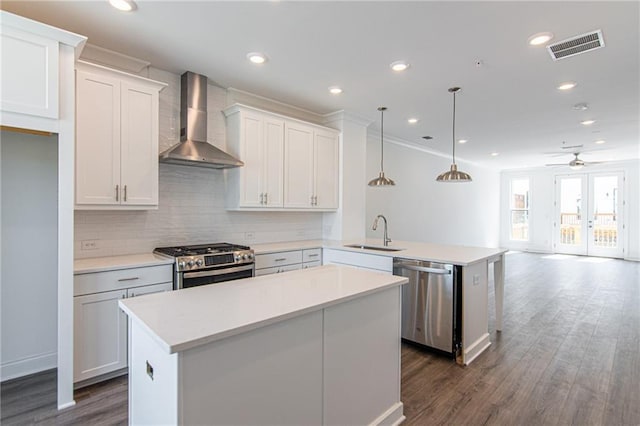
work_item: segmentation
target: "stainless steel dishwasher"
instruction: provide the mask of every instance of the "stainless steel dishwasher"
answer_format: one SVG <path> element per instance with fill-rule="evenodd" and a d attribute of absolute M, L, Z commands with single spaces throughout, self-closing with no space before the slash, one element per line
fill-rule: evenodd
<path fill-rule="evenodd" d="M 401 335 L 404 340 L 422 345 L 448 355 L 455 357 L 457 353 L 461 339 L 460 321 L 461 311 L 461 279 L 460 268 L 453 265 L 409 259 L 395 258 L 393 270 L 394 275 L 409 277 L 409 283 L 402 287 L 402 326 Z"/>

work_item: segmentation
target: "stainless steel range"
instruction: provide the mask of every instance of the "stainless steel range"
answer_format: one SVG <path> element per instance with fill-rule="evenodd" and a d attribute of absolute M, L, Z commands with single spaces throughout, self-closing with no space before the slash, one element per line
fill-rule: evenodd
<path fill-rule="evenodd" d="M 254 252 L 250 247 L 225 243 L 213 243 L 187 246 L 155 248 L 154 253 L 175 259 L 174 268 L 174 289 L 179 289 L 211 284 L 255 276 Z"/>

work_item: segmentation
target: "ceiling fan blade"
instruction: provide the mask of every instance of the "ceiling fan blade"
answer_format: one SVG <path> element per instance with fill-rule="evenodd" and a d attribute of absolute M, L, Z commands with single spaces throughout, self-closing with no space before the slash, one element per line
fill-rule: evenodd
<path fill-rule="evenodd" d="M 602 164 L 607 163 L 607 161 L 585 161 L 584 164 L 587 165 L 591 165 Z"/>
<path fill-rule="evenodd" d="M 568 166 L 568 163 L 554 163 L 552 164 L 545 164 L 545 166 Z"/>

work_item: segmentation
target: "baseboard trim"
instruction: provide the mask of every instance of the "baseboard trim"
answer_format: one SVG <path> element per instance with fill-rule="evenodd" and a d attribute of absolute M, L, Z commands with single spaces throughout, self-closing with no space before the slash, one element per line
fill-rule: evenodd
<path fill-rule="evenodd" d="M 25 376 L 47 370 L 54 369 L 57 367 L 57 353 L 55 352 L 48 353 L 25 358 L 0 364 L 0 381 L 4 382 L 5 381 Z"/>
<path fill-rule="evenodd" d="M 63 410 L 71 407 L 76 405 L 76 404 L 75 400 L 73 400 L 69 402 L 64 404 L 58 405 L 58 410 Z"/>
<path fill-rule="evenodd" d="M 464 364 L 468 365 L 478 356 L 491 345 L 489 332 L 484 334 L 472 344 L 468 347 L 464 349 Z"/>
<path fill-rule="evenodd" d="M 401 424 L 406 418 L 403 413 L 403 402 L 397 402 L 391 406 L 391 407 L 372 422 L 369 426 L 395 426 Z"/>

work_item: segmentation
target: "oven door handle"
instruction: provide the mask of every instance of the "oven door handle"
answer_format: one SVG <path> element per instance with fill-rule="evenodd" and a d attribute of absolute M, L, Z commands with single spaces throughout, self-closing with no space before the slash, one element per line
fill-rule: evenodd
<path fill-rule="evenodd" d="M 183 273 L 183 279 L 211 276 L 225 275 L 226 274 L 251 270 L 254 268 L 254 264 L 250 264 L 242 266 L 230 268 L 225 268 L 213 270 L 194 272 L 187 272 Z"/>

